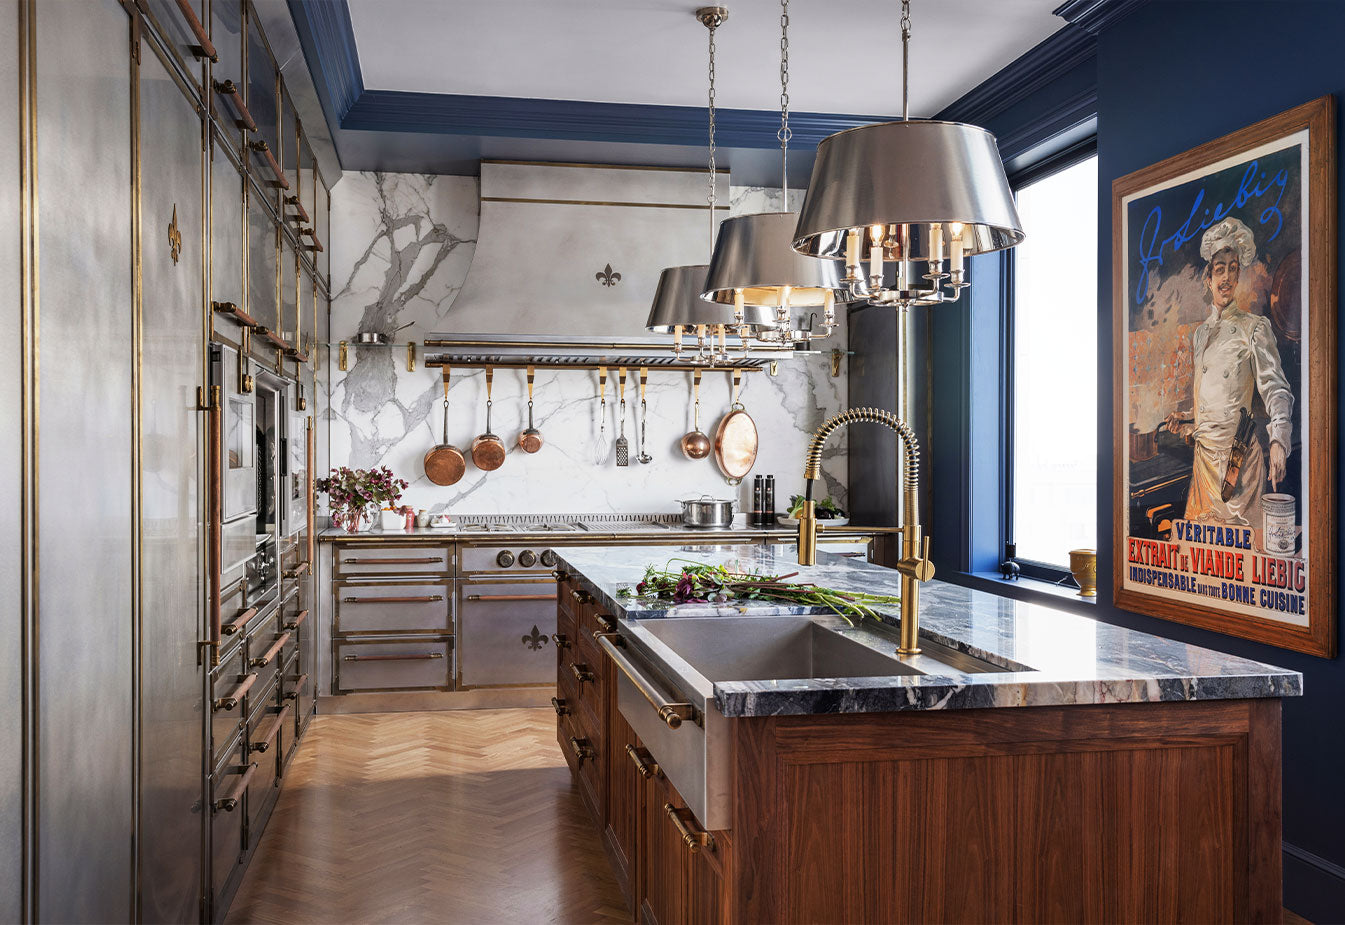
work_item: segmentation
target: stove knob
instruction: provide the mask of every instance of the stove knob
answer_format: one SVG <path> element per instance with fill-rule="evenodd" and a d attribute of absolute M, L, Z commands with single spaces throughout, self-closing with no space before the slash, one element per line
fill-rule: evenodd
<path fill-rule="evenodd" d="M 551 568 L 555 566 L 557 561 L 557 558 L 553 550 L 547 549 L 541 553 L 540 562 L 544 567 Z"/>
<path fill-rule="evenodd" d="M 519 554 L 518 559 L 519 565 L 525 568 L 532 568 L 537 562 L 537 554 L 531 550 L 524 550 Z"/>
<path fill-rule="evenodd" d="M 515 557 L 513 553 L 507 550 L 499 552 L 496 558 L 497 565 L 503 568 L 507 568 L 513 565 L 515 561 Z"/>

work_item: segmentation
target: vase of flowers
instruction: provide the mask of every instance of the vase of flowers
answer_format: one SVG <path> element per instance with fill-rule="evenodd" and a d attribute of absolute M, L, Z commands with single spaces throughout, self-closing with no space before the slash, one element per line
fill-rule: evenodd
<path fill-rule="evenodd" d="M 329 476 L 316 481 L 316 489 L 328 495 L 328 505 L 334 524 L 351 533 L 367 530 L 380 509 L 394 504 L 401 498 L 402 490 L 408 487 L 408 481 L 398 478 L 386 467 L 371 469 L 353 469 L 341 467 L 331 470 Z"/>

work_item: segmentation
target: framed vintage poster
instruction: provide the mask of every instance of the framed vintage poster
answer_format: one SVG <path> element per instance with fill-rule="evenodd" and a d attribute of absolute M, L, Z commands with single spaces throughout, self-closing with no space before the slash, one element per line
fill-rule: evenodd
<path fill-rule="evenodd" d="M 1115 493 L 1114 596 L 1117 607 L 1330 658 L 1336 652 L 1336 189 L 1334 101 L 1329 95 L 1114 181 L 1113 203 Z"/>

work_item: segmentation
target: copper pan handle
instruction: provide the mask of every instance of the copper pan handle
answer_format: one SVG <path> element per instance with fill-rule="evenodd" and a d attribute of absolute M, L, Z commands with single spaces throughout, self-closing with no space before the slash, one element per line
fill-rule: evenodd
<path fill-rule="evenodd" d="M 248 786 L 252 777 L 258 766 L 256 762 L 252 762 L 240 772 L 236 770 L 232 773 L 238 774 L 239 778 L 225 795 L 212 803 L 212 808 L 216 811 L 231 812 L 236 808 Z"/>
<path fill-rule="evenodd" d="M 216 93 L 228 101 L 235 111 L 238 123 L 242 128 L 254 133 L 258 131 L 257 125 L 246 105 L 243 101 L 240 88 L 231 80 L 227 79 L 223 81 L 214 81 L 213 86 Z"/>
<path fill-rule="evenodd" d="M 266 141 L 253 141 L 248 143 L 250 149 L 261 154 L 274 176 L 278 186 L 285 190 L 290 190 L 290 185 L 280 165 Z"/>
<path fill-rule="evenodd" d="M 214 701 L 212 706 L 215 711 L 223 710 L 228 711 L 234 709 L 255 683 L 257 676 L 256 672 L 251 672 L 239 683 L 235 689 L 225 696 Z"/>
<path fill-rule="evenodd" d="M 235 634 L 245 627 L 258 613 L 258 608 L 254 607 L 249 607 L 241 613 L 233 620 L 229 623 L 222 626 L 220 631 L 227 636 L 231 636 Z"/>
<path fill-rule="evenodd" d="M 193 9 L 189 0 L 176 0 L 177 5 L 191 31 L 196 39 L 199 50 L 198 56 L 203 56 L 207 58 L 213 63 L 218 63 L 218 54 L 205 29 Z"/>

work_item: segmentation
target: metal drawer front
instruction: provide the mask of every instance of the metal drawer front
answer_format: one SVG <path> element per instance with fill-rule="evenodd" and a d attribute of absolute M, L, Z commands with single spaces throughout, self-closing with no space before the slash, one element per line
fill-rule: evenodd
<path fill-rule="evenodd" d="M 399 633 L 425 635 L 452 633 L 451 583 L 443 581 L 353 583 L 333 582 L 333 593 L 336 602 L 334 632 L 341 635 L 367 634 L 386 635 Z"/>
<path fill-rule="evenodd" d="M 272 684 L 282 663 L 284 645 L 290 641 L 285 639 L 286 633 L 278 634 L 274 632 L 274 616 L 267 616 L 248 640 L 247 670 L 257 673 L 258 679 L 254 687 L 255 692 L 264 690 Z"/>
<path fill-rule="evenodd" d="M 237 790 L 241 780 L 241 770 L 251 763 L 250 758 L 245 764 L 241 746 L 235 746 L 228 762 L 216 769 L 212 779 L 211 809 L 213 888 L 214 895 L 219 896 L 238 867 L 243 854 L 243 822 L 245 811 L 241 792 Z M 228 802 L 238 792 L 237 803 Z"/>
<path fill-rule="evenodd" d="M 447 576 L 452 574 L 452 549 L 448 546 L 407 546 L 398 544 L 360 545 L 338 544 L 334 558 L 336 576 L 341 577 L 392 576 Z"/>
<path fill-rule="evenodd" d="M 336 673 L 334 687 L 336 693 L 414 690 L 453 690 L 453 638 L 402 640 L 339 640 L 334 644 Z"/>
<path fill-rule="evenodd" d="M 211 731 L 213 760 L 217 762 L 228 747 L 232 745 L 243 721 L 246 697 L 257 678 L 245 668 L 244 651 L 240 646 L 219 668 L 213 681 Z"/>
<path fill-rule="evenodd" d="M 460 582 L 459 587 L 459 675 L 461 687 L 538 686 L 552 684 L 555 678 L 555 643 L 551 640 L 556 624 L 555 583 L 547 582 Z"/>

